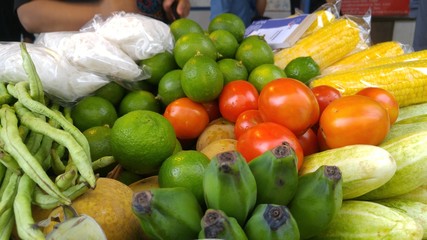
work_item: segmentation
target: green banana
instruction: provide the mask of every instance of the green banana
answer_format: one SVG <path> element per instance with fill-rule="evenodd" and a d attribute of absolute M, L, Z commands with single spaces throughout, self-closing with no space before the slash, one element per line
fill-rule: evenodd
<path fill-rule="evenodd" d="M 288 206 L 292 215 L 295 219 L 298 225 L 301 239 L 306 239 L 314 236 L 325 230 L 333 218 L 339 210 L 341 208 L 343 196 L 342 189 L 342 177 L 340 169 L 335 166 L 331 166 L 321 165 L 316 171 L 303 175 L 299 177 L 297 191 L 294 197 Z"/>
<path fill-rule="evenodd" d="M 283 142 L 282 144 L 266 152 L 249 162 L 249 166 L 256 180 L 257 188 L 257 204 L 262 204 L 264 203 L 282 205 L 287 205 L 293 197 L 297 189 L 298 180 L 297 157 L 294 150 L 287 142 Z"/>
<path fill-rule="evenodd" d="M 170 239 L 196 239 L 200 230 L 200 220 L 204 214 L 196 198 L 191 191 L 186 188 L 180 187 L 174 187 L 172 188 L 155 188 L 148 190 L 138 192 L 134 194 L 132 202 L 132 209 L 134 213 L 140 221 L 143 232 L 152 239 L 161 239 L 165 240 Z"/>
<path fill-rule="evenodd" d="M 255 205 L 256 203 L 257 189 L 255 179 L 247 163 L 242 155 L 237 150 L 232 150 L 230 151 L 222 152 L 213 157 L 205 170 L 203 181 L 203 185 L 205 200 L 207 208 L 218 209 L 223 211 L 227 216 L 235 218 L 241 226 L 243 226 L 248 215 Z"/>
<path fill-rule="evenodd" d="M 199 234 L 199 239 L 213 238 L 217 239 L 232 240 L 247 240 L 246 234 L 235 218 L 227 216 L 223 211 L 214 209 L 207 209 L 201 221 L 201 225 L 202 229 Z"/>
<path fill-rule="evenodd" d="M 300 235 L 297 223 L 290 212 L 287 206 L 282 205 L 270 204 L 259 204 L 255 209 L 248 220 L 245 226 L 244 230 L 249 240 L 265 239 L 274 240 L 300 240 Z"/>

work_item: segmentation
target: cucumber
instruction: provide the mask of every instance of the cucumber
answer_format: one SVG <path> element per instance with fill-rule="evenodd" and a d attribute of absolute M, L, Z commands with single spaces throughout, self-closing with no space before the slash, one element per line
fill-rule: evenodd
<path fill-rule="evenodd" d="M 309 155 L 305 157 L 302 165 L 299 171 L 299 175 L 304 175 L 310 172 L 313 172 L 323 165 L 336 166 L 341 170 L 343 182 L 343 199 L 350 199 L 358 197 L 375 189 L 381 186 L 391 179 L 397 168 L 396 163 L 390 153 L 381 147 L 370 145 L 350 145 L 344 147 L 327 150 Z"/>
<path fill-rule="evenodd" d="M 393 197 L 393 198 L 398 199 L 404 199 L 416 201 L 427 204 L 427 183 L 407 193 Z"/>
<path fill-rule="evenodd" d="M 426 115 L 427 113 L 427 102 L 423 103 L 421 103 L 407 106 L 399 109 L 399 113 L 396 123 L 398 123 L 403 120 L 407 119 L 421 115 Z"/>
<path fill-rule="evenodd" d="M 355 200 L 344 200 L 340 210 L 335 216 L 326 231 L 310 239 L 313 240 L 332 240 L 336 239 L 355 240 L 376 240 L 380 239 L 397 240 L 418 240 L 423 238 L 423 229 L 421 225 L 410 216 L 402 212 L 375 202 Z"/>
<path fill-rule="evenodd" d="M 427 120 L 423 122 L 415 122 L 403 124 L 396 124 L 392 125 L 389 132 L 383 142 L 386 142 L 398 137 L 408 134 L 427 130 Z"/>

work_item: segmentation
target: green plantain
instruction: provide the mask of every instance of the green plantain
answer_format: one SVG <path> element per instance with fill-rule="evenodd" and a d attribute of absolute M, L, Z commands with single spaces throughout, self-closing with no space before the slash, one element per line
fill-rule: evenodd
<path fill-rule="evenodd" d="M 207 209 L 201 221 L 201 225 L 202 229 L 199 234 L 199 238 L 202 239 L 211 238 L 229 240 L 247 240 L 246 234 L 235 218 L 227 216 L 223 211 L 219 210 L 211 209 Z"/>

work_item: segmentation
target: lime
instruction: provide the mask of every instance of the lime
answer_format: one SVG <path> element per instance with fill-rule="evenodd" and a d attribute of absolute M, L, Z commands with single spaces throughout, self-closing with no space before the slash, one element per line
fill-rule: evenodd
<path fill-rule="evenodd" d="M 224 58 L 226 59 L 219 60 L 217 63 L 220 69 L 223 74 L 224 80 L 224 85 L 232 81 L 237 80 L 247 80 L 248 78 L 248 72 L 246 68 L 241 61 L 236 60 L 232 58 Z"/>
<path fill-rule="evenodd" d="M 160 168 L 158 175 L 159 187 L 184 187 L 189 189 L 196 197 L 200 203 L 204 202 L 203 188 L 203 184 L 202 184 L 204 172 L 206 167 L 210 161 L 208 157 L 204 154 L 198 151 L 194 150 L 183 150 L 172 155 L 163 162 Z"/>
<path fill-rule="evenodd" d="M 290 61 L 286 66 L 284 70 L 286 74 L 288 77 L 296 79 L 306 84 L 313 78 L 319 75 L 320 75 L 320 69 L 318 64 L 309 56 L 304 56 L 302 57 L 298 57 Z"/>
<path fill-rule="evenodd" d="M 256 67 L 263 64 L 268 63 L 274 63 L 274 56 L 273 52 L 271 48 L 266 41 L 261 38 L 257 37 L 251 37 L 244 40 L 239 46 L 236 52 L 235 59 L 242 61 L 249 73 Z"/>
<path fill-rule="evenodd" d="M 111 81 L 105 85 L 95 91 L 94 94 L 96 96 L 102 97 L 110 101 L 114 106 L 118 106 L 118 105 L 125 94 L 127 90 L 122 86 L 119 84 L 113 81 Z"/>
<path fill-rule="evenodd" d="M 189 33 L 204 33 L 204 31 L 202 27 L 195 21 L 191 19 L 187 18 L 181 18 L 174 21 L 170 24 L 170 29 L 173 36 L 175 40 L 177 40 L 183 35 Z"/>
<path fill-rule="evenodd" d="M 78 103 L 71 108 L 71 117 L 75 126 L 82 132 L 89 128 L 96 126 L 108 125 L 111 126 L 113 125 L 117 118 L 117 112 L 113 104 L 109 101 L 102 97 L 96 96 L 89 96 L 84 98 L 77 102 Z"/>
<path fill-rule="evenodd" d="M 209 34 L 209 37 L 213 42 L 218 52 L 219 56 L 220 59 L 227 58 L 234 58 L 235 54 L 236 51 L 239 45 L 239 44 L 233 34 L 228 31 L 221 29 L 219 29 L 214 31 Z"/>
<path fill-rule="evenodd" d="M 141 60 L 139 64 L 142 67 L 147 69 L 150 73 L 150 78 L 146 80 L 153 85 L 157 85 L 162 77 L 163 77 L 163 75 L 172 70 L 178 68 L 178 66 L 175 61 L 175 59 L 172 53 L 168 51 L 166 51 L 157 54 L 147 59 Z"/>
<path fill-rule="evenodd" d="M 177 99 L 186 96 L 183 90 L 182 89 L 181 82 L 181 78 L 180 80 L 182 70 L 180 69 L 175 69 L 165 74 L 160 81 L 158 85 L 158 90 L 157 97 L 165 106 Z"/>
<path fill-rule="evenodd" d="M 232 13 L 222 13 L 213 18 L 209 23 L 208 28 L 208 32 L 211 33 L 216 30 L 221 29 L 226 30 L 233 34 L 238 42 L 240 43 L 243 39 L 246 28 L 246 27 L 242 19 L 238 16 Z"/>
<path fill-rule="evenodd" d="M 160 114 L 149 110 L 135 110 L 124 115 L 117 119 L 111 130 L 111 139 L 112 153 L 114 157 L 123 168 L 131 172 L 139 174 L 150 174 L 158 171 L 163 161 L 171 155 L 175 149 L 176 141 L 176 137 L 174 129 L 170 122 Z"/>
<path fill-rule="evenodd" d="M 215 100 L 218 97 L 222 90 L 224 82 L 222 73 L 218 66 L 217 62 L 208 57 L 204 56 L 195 56 L 188 60 L 188 61 L 184 66 L 182 70 L 181 77 L 181 85 L 184 92 L 187 97 L 192 100 L 196 102 L 206 102 Z"/>
<path fill-rule="evenodd" d="M 255 86 L 259 93 L 262 89 L 268 82 L 278 78 L 282 78 L 287 77 L 285 73 L 282 69 L 277 66 L 273 64 L 263 64 L 259 66 L 258 66 L 254 69 L 252 71 L 249 75 L 248 80 L 250 82 Z"/>
<path fill-rule="evenodd" d="M 120 103 L 119 108 L 119 116 L 122 116 L 127 113 L 131 111 L 138 110 L 148 110 L 156 112 L 160 113 L 159 112 L 161 111 L 161 107 L 160 103 L 151 92 L 144 90 L 135 90 L 130 92 L 125 95 Z"/>
<path fill-rule="evenodd" d="M 208 36 L 203 33 L 189 33 L 182 36 L 176 41 L 175 46 L 173 50 L 174 57 L 176 62 L 181 69 L 184 65 L 191 57 L 198 55 L 202 55 L 210 58 L 216 60 L 218 56 L 218 53 L 214 44 Z"/>

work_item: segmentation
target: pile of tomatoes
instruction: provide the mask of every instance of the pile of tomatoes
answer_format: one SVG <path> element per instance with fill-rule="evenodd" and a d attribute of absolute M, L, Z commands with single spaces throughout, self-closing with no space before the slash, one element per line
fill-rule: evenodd
<path fill-rule="evenodd" d="M 320 86 L 312 88 L 297 80 L 290 78 L 279 78 L 270 82 L 259 92 L 250 82 L 242 80 L 236 80 L 225 85 L 218 99 L 208 103 L 197 103 L 185 98 L 168 105 L 164 113 L 165 117 L 171 121 L 177 133 L 178 139 L 196 139 L 212 120 L 221 117 L 234 123 L 234 131 L 237 141 L 237 149 L 248 161 L 285 141 L 290 143 L 298 157 L 298 167 L 302 164 L 304 156 L 323 150 L 355 144 L 365 144 L 378 145 L 387 135 L 391 126 L 397 119 L 399 108 L 397 101 L 392 94 L 382 88 L 368 87 L 351 96 L 342 96 L 340 91 L 329 86 Z"/>

